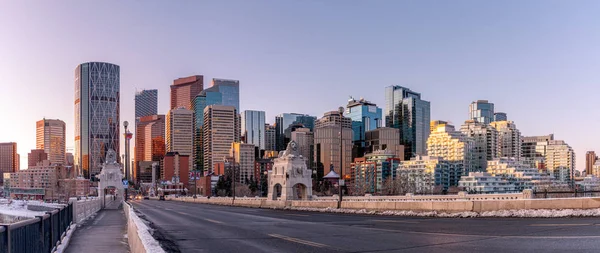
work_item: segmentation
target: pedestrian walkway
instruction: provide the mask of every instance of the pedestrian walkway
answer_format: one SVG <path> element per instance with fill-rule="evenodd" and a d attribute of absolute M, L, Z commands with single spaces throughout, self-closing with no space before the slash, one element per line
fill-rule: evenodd
<path fill-rule="evenodd" d="M 68 253 L 80 253 L 84 252 L 89 253 L 125 253 L 129 252 L 128 241 L 126 237 L 127 231 L 127 221 L 120 202 L 114 201 L 107 204 L 107 208 L 98 212 L 95 218 L 86 221 L 78 227 L 70 241 L 66 251 Z"/>

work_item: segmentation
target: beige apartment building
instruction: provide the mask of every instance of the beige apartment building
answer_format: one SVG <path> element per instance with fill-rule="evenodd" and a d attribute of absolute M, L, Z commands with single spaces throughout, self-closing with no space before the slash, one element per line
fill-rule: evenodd
<path fill-rule="evenodd" d="M 204 109 L 203 137 L 204 159 L 204 166 L 205 172 L 212 172 L 216 163 L 223 162 L 225 158 L 229 156 L 232 145 L 235 142 L 239 142 L 240 136 L 240 118 L 234 106 L 210 105 Z"/>

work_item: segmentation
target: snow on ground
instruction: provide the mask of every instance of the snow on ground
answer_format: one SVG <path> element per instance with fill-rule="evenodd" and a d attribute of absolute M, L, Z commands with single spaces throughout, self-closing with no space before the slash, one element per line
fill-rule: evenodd
<path fill-rule="evenodd" d="M 131 207 L 129 210 L 129 214 L 130 220 L 134 221 L 137 228 L 138 235 L 142 242 L 147 252 L 158 253 L 165 253 L 165 252 L 160 245 L 156 239 L 154 239 L 150 233 L 150 229 L 144 221 L 137 216 Z"/>
<path fill-rule="evenodd" d="M 65 252 L 69 244 L 71 238 L 77 227 L 74 223 L 73 225 L 71 225 L 69 229 L 66 233 L 65 237 L 61 240 L 61 244 L 56 247 L 56 251 L 53 252 L 56 253 L 61 253 Z"/>
<path fill-rule="evenodd" d="M 600 209 L 550 209 L 528 210 L 512 210 L 488 211 L 480 213 L 474 212 L 459 212 L 455 213 L 437 212 L 436 211 L 430 212 L 400 211 L 395 211 L 391 210 L 387 211 L 375 211 L 363 209 L 347 209 L 325 208 L 285 208 L 291 210 L 336 213 L 361 214 L 393 216 L 406 216 L 429 217 L 465 218 L 480 217 L 512 217 L 535 218 L 547 218 L 570 217 L 600 217 Z"/>
<path fill-rule="evenodd" d="M 33 211 L 27 209 L 27 206 L 28 202 L 23 200 L 11 200 L 13 201 L 9 204 L 0 204 L 0 214 L 23 217 L 29 217 L 33 218 L 36 216 L 40 216 L 45 214 L 45 212 Z"/>

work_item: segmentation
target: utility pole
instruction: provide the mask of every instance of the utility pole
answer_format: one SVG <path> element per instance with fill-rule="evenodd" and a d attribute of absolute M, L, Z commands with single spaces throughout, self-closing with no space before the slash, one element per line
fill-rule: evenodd
<path fill-rule="evenodd" d="M 342 125 L 343 119 L 343 115 L 344 109 L 343 107 L 339 107 L 340 122 L 340 157 L 339 155 L 340 161 L 340 179 L 338 180 L 339 194 L 338 209 L 340 209 L 343 198 L 342 185 L 344 183 L 343 170 L 343 137 L 343 123 Z"/>
<path fill-rule="evenodd" d="M 128 121 L 124 121 L 123 126 L 124 124 L 125 134 L 124 132 L 125 142 L 125 159 L 124 163 L 125 171 L 125 177 L 127 181 L 127 184 L 125 188 L 125 200 L 129 200 L 128 190 L 129 186 L 130 173 L 129 168 L 129 142 L 132 136 L 130 132 L 128 130 Z"/>

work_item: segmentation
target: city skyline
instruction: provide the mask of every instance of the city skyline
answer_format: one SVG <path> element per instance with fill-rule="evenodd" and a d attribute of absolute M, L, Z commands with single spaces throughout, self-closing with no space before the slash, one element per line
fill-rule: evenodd
<path fill-rule="evenodd" d="M 577 155 L 577 169 L 583 171 L 586 151 L 600 149 L 593 139 L 583 133 L 600 120 L 584 115 L 593 115 L 593 94 L 597 92 L 595 70 L 599 41 L 598 32 L 587 27 L 576 29 L 582 23 L 598 24 L 593 19 L 593 8 L 575 8 L 569 5 L 520 3 L 522 12 L 514 13 L 507 7 L 499 8 L 493 3 L 469 3 L 482 8 L 482 14 L 467 13 L 464 20 L 445 23 L 451 16 L 464 14 L 469 4 L 456 4 L 454 14 L 443 14 L 443 5 L 424 14 L 423 5 L 412 3 L 392 4 L 388 11 L 382 6 L 355 6 L 336 13 L 335 17 L 348 19 L 348 24 L 338 24 L 324 14 L 337 7 L 334 3 L 326 4 L 310 3 L 300 8 L 314 15 L 315 21 L 295 28 L 301 31 L 314 31 L 316 36 L 291 43 L 297 37 L 280 29 L 302 17 L 294 4 L 275 3 L 272 8 L 282 8 L 282 24 L 259 29 L 261 24 L 270 24 L 270 18 L 260 18 L 262 4 L 232 11 L 242 15 L 241 9 L 250 10 L 244 17 L 251 20 L 242 30 L 234 27 L 244 25 L 244 18 L 214 21 L 206 32 L 215 35 L 238 33 L 241 37 L 256 32 L 244 45 L 204 43 L 201 48 L 194 44 L 183 43 L 179 49 L 163 40 L 183 29 L 203 29 L 200 21 L 213 18 L 210 13 L 181 28 L 167 21 L 171 16 L 161 16 L 152 21 L 151 17 L 136 13 L 128 19 L 125 14 L 140 6 L 122 3 L 113 21 L 107 23 L 83 21 L 111 39 L 92 41 L 89 36 L 60 38 L 82 25 L 74 20 L 84 20 L 83 15 L 98 19 L 104 16 L 87 11 L 78 12 L 72 9 L 86 9 L 89 4 L 76 3 L 70 11 L 64 3 L 49 4 L 39 3 L 40 8 L 11 3 L 0 12 L 0 22 L 12 22 L 27 9 L 33 18 L 17 29 L 9 26 L 0 53 L 6 61 L 0 63 L 0 84 L 5 92 L 0 95 L 0 105 L 4 108 L 19 108 L 6 111 L 6 118 L 14 124 L 0 126 L 0 142 L 17 142 L 22 170 L 27 162 L 27 153 L 35 147 L 35 122 L 43 117 L 65 120 L 68 153 L 74 149 L 73 94 L 73 69 L 80 63 L 94 61 L 111 62 L 121 67 L 121 121 L 134 122 L 134 94 L 136 89 L 159 89 L 159 114 L 167 114 L 170 85 L 174 79 L 192 75 L 204 75 L 206 80 L 221 78 L 240 80 L 240 110 L 254 109 L 266 111 L 266 122 L 273 123 L 276 114 L 292 112 L 318 116 L 344 105 L 348 95 L 362 96 L 383 108 L 385 104 L 383 88 L 390 85 L 401 85 L 421 93 L 426 100 L 431 102 L 431 120 L 448 120 L 458 126 L 467 119 L 469 103 L 481 99 L 488 100 L 510 116 L 524 136 L 534 136 L 552 133 L 572 146 Z M 369 22 L 383 22 L 383 28 L 364 32 L 371 38 L 386 36 L 376 42 L 352 35 L 348 30 L 375 16 L 378 11 L 383 11 L 382 18 Z M 422 25 L 439 29 L 422 34 L 401 24 L 412 19 L 426 20 L 429 15 L 438 18 L 425 21 Z M 401 7 L 419 10 L 405 18 L 389 14 Z M 43 47 L 27 40 L 34 30 L 47 40 Z M 126 22 L 141 29 L 129 36 L 127 25 L 108 32 L 117 22 Z M 406 32 L 406 38 L 387 34 L 385 28 Z M 201 58 L 213 58 L 209 63 L 199 63 L 185 51 Z M 174 12 L 186 12 L 189 6 L 168 6 Z M 137 48 L 138 42 L 131 36 L 139 36 L 150 45 Z M 556 105 L 547 101 L 573 101 L 570 107 Z M 99 14 L 115 4 L 98 4 Z M 349 20 L 362 9 L 365 19 Z M 564 16 L 560 21 L 551 21 L 554 11 Z M 56 57 L 54 49 L 74 52 Z M 98 50 L 88 51 L 80 45 L 89 43 Z M 508 43 L 494 42 L 499 36 L 509 38 Z M 22 93 L 31 96 L 27 104 L 22 104 Z M 509 15 L 514 15 L 514 21 L 497 22 Z M 27 74 L 31 68 L 41 70 L 40 75 Z M 469 44 L 470 34 L 482 43 Z M 140 7 L 144 9 L 163 8 L 157 4 Z M 277 39 L 272 42 L 261 40 L 261 36 Z M 278 94 L 272 98 L 263 99 L 264 94 Z M 339 39 L 327 36 L 333 30 Z M 539 43 L 539 35 L 544 35 L 544 43 Z M 213 8 L 219 10 L 225 7 L 214 4 Z M 559 87 L 570 87 L 568 93 Z M 160 39 L 149 43 L 155 35 Z M 52 27 L 65 27 L 60 29 L 43 29 Z M 555 34 L 545 34 L 552 28 Z M 113 42 L 114 36 L 122 38 Z M 553 50 L 549 57 L 546 50 Z M 302 41 L 314 46 L 308 47 Z M 560 114 L 561 120 L 554 120 Z M 418 15 L 428 15 L 418 19 Z"/>

